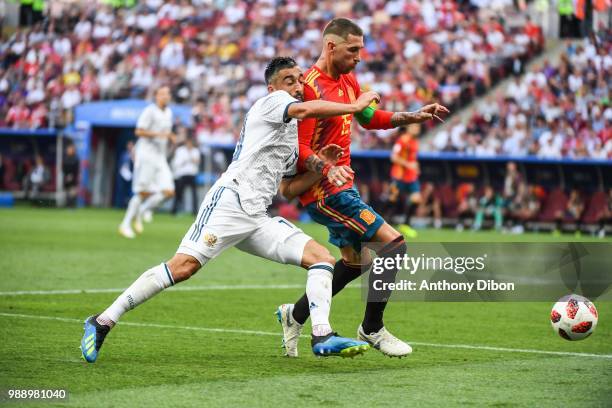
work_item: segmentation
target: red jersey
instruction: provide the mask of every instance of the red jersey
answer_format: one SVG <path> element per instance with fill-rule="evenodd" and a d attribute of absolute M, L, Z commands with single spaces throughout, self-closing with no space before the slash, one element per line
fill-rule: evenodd
<path fill-rule="evenodd" d="M 345 165 L 350 166 L 351 125 L 353 120 L 352 114 L 321 119 L 310 118 L 301 120 L 298 125 L 299 150 L 298 171 L 305 172 L 304 160 L 312 154 L 316 154 L 324 146 L 330 144 L 336 144 L 344 149 L 344 154 L 338 161 L 336 165 L 340 166 Z M 339 103 L 353 103 L 361 93 L 358 82 L 352 73 L 340 75 L 339 79 L 334 79 L 320 70 L 316 65 L 305 72 L 304 101 L 315 100 L 319 99 Z M 306 205 L 342 191 L 352 188 L 353 180 L 339 187 L 330 183 L 327 178 L 323 178 L 299 197 L 301 204 Z"/>
<path fill-rule="evenodd" d="M 417 162 L 418 145 L 418 140 L 408 135 L 403 135 L 398 138 L 393 147 L 392 152 L 408 162 L 415 163 Z M 408 183 L 416 181 L 418 178 L 418 173 L 416 169 L 409 168 L 393 162 L 391 169 L 391 176 L 393 179 Z"/>

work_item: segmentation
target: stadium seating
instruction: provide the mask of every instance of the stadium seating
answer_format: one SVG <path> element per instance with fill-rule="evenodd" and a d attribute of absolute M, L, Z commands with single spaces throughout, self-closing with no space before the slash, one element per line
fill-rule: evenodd
<path fill-rule="evenodd" d="M 435 98 L 452 107 L 465 104 L 488 88 L 494 81 L 511 73 L 514 59 L 524 61 L 541 48 L 542 36 L 533 23 L 517 30 L 505 26 L 493 13 L 484 13 L 464 2 L 362 2 L 352 10 L 347 2 L 319 2 L 315 11 L 311 2 L 297 2 L 275 8 L 271 3 L 238 1 L 226 7 L 224 2 L 191 1 L 178 3 L 143 2 L 131 9 L 96 8 L 86 3 L 61 10 L 54 9 L 47 21 L 17 32 L 0 49 L 2 64 L 0 74 L 0 126 L 23 127 L 60 126 L 71 120 L 71 109 L 78 103 L 101 98 L 147 97 L 159 83 L 172 83 L 175 101 L 198 105 L 194 127 L 202 141 L 232 142 L 236 138 L 243 115 L 253 101 L 264 93 L 263 72 L 266 62 L 275 55 L 294 55 L 302 67 L 308 67 L 320 52 L 319 37 L 324 24 L 336 15 L 353 17 L 365 30 L 364 61 L 356 73 L 363 87 L 374 89 L 383 95 L 383 108 L 398 110 L 412 109 Z M 381 138 L 357 130 L 355 144 L 367 148 L 384 144 Z M 307 15 L 308 19 L 294 18 Z"/>
<path fill-rule="evenodd" d="M 479 156 L 503 155 L 516 157 L 530 155 L 546 159 L 573 158 L 612 159 L 612 109 L 608 103 L 610 71 L 612 67 L 612 42 L 606 31 L 576 44 L 569 42 L 558 64 L 546 62 L 511 83 L 504 94 L 487 97 L 478 108 L 467 125 L 458 122 L 454 123 L 451 129 L 437 135 L 428 146 L 432 150 L 457 151 Z"/>
<path fill-rule="evenodd" d="M 605 211 L 608 204 L 608 198 L 605 192 L 598 191 L 591 195 L 587 202 L 584 213 L 582 217 L 582 222 L 585 224 L 595 224 L 599 223 Z"/>

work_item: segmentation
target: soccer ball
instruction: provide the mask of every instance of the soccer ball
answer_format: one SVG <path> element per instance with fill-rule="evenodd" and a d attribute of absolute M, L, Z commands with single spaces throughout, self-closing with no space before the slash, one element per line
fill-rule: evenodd
<path fill-rule="evenodd" d="M 570 341 L 581 340 L 586 338 L 592 334 L 596 327 L 598 320 L 598 314 L 594 304 L 590 302 L 587 298 L 574 294 L 562 297 L 553 307 L 550 317 L 553 330 L 563 338 Z"/>

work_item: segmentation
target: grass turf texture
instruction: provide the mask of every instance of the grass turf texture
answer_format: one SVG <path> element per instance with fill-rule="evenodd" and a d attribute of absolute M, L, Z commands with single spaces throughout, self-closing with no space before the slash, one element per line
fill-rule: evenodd
<path fill-rule="evenodd" d="M 300 340 L 300 359 L 284 359 L 280 345 L 280 329 L 273 314 L 278 304 L 293 301 L 303 292 L 302 288 L 198 290 L 205 285 L 304 285 L 306 276 L 303 270 L 262 260 L 231 249 L 181 285 L 194 291 L 169 290 L 124 316 L 123 322 L 108 337 L 96 364 L 84 363 L 79 350 L 83 318 L 106 307 L 119 293 L 94 293 L 0 296 L 0 388 L 66 388 L 70 395 L 68 401 L 51 405 L 84 406 L 271 406 L 346 406 L 350 405 L 441 406 L 467 405 L 480 406 L 606 406 L 612 398 L 612 359 L 606 358 L 447 347 L 443 345 L 466 345 L 612 355 L 612 303 L 598 302 L 599 324 L 594 336 L 582 342 L 566 342 L 552 332 L 548 319 L 551 303 L 391 303 L 385 317 L 391 332 L 412 343 L 415 352 L 406 359 L 388 359 L 374 349 L 355 359 L 319 359 L 311 355 L 308 338 Z M 192 219 L 156 214 L 154 224 L 146 225 L 144 235 L 130 242 L 115 232 L 122 215 L 119 211 L 93 210 L 70 211 L 20 208 L 0 211 L 0 292 L 46 290 L 124 288 L 150 267 L 171 257 Z M 349 288 L 333 300 L 332 317 L 333 327 L 345 336 L 354 336 L 364 309 L 359 290 Z M 487 233 L 458 233 L 447 231 L 421 231 L 420 241 L 575 241 L 576 237 L 527 234 L 518 237 Z M 314 224 L 301 226 L 320 242 L 326 242 L 326 230 Z M 55 320 L 10 316 L 6 314 L 61 318 Z M 245 334 L 246 329 L 260 334 Z"/>

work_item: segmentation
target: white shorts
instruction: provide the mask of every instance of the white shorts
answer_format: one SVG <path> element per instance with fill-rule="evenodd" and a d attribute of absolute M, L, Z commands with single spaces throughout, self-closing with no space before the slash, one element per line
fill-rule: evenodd
<path fill-rule="evenodd" d="M 196 220 L 182 240 L 177 252 L 195 257 L 203 265 L 210 259 L 214 258 L 228 248 L 234 246 L 245 252 L 284 264 L 288 264 L 300 266 L 306 243 L 312 239 L 300 229 L 282 217 L 270 217 L 265 214 L 251 216 L 244 212 L 241 206 L 238 194 L 234 191 L 225 187 L 213 186 L 205 198 L 200 208 Z"/>
<path fill-rule="evenodd" d="M 162 157 L 158 158 L 154 158 L 142 157 L 144 158 L 135 160 L 132 187 L 133 193 L 150 192 L 159 192 L 163 191 L 174 190 L 174 181 L 172 173 L 166 159 Z"/>

